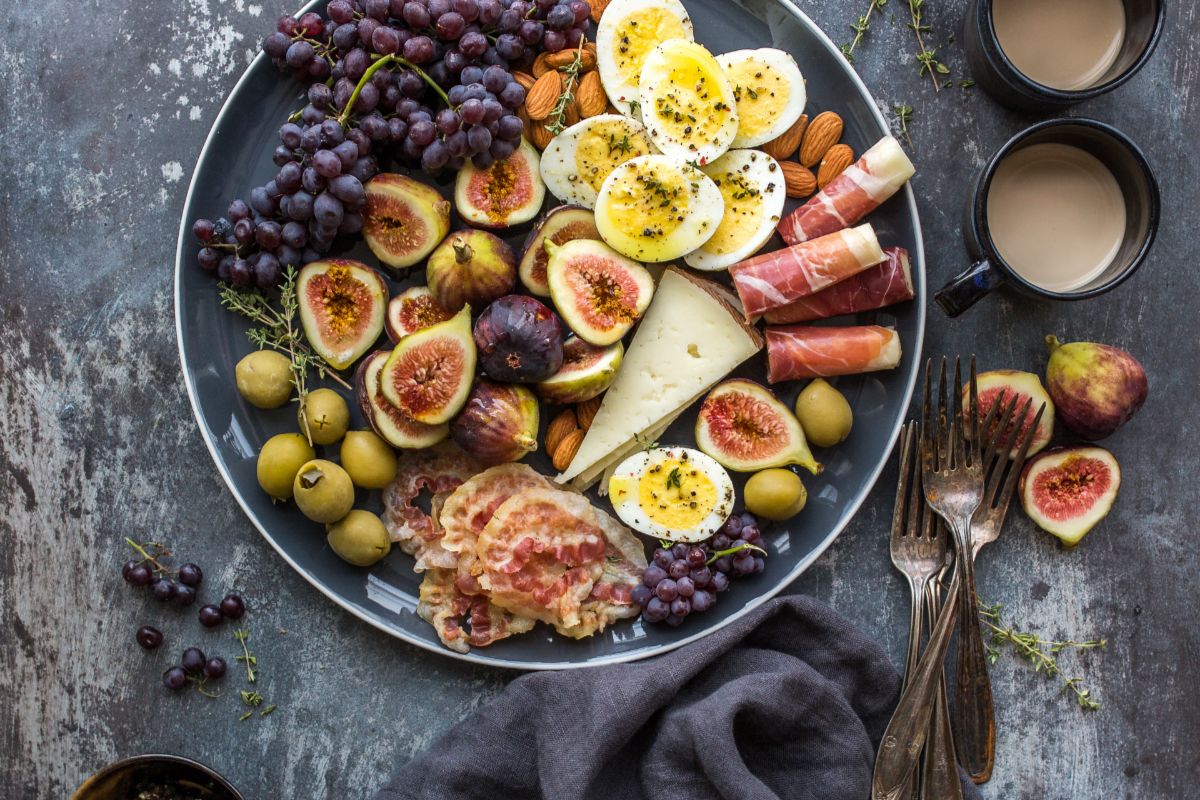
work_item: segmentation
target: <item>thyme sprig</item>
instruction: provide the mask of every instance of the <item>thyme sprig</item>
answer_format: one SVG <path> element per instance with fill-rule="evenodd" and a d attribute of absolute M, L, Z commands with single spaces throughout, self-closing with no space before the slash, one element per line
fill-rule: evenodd
<path fill-rule="evenodd" d="M 1047 640 L 1034 633 L 1020 632 L 1004 625 L 1001 616 L 1002 606 L 998 604 L 990 605 L 980 602 L 979 607 L 980 620 L 991 633 L 990 642 L 986 643 L 989 663 L 995 663 L 1000 653 L 1000 647 L 1007 644 L 1013 648 L 1014 653 L 1031 664 L 1036 672 L 1044 674 L 1047 679 L 1061 677 L 1064 691 L 1072 691 L 1078 704 L 1083 710 L 1098 710 L 1101 706 L 1079 676 L 1068 676 L 1059 664 L 1057 656 L 1065 650 L 1089 650 L 1106 648 L 1107 640 L 1102 638 L 1083 641 L 1069 640 Z"/>
<path fill-rule="evenodd" d="M 247 671 L 247 681 L 252 684 L 256 683 L 257 674 L 254 668 L 257 664 L 257 660 L 255 656 L 251 654 L 246 643 L 250 636 L 249 630 L 245 628 L 240 628 L 234 631 L 234 637 L 240 644 L 244 653 L 235 657 L 236 661 L 244 663 Z"/>
<path fill-rule="evenodd" d="M 563 74 L 563 90 L 549 116 L 545 126 L 548 131 L 556 135 L 567 127 L 566 122 L 567 109 L 574 100 L 574 93 L 580 72 L 583 66 L 583 39 L 581 38 L 576 50 L 572 63 L 560 69 Z"/>
<path fill-rule="evenodd" d="M 913 145 L 908 126 L 912 118 L 913 110 L 913 106 L 906 104 L 897 104 L 893 106 L 893 111 L 896 117 L 896 124 L 899 130 L 899 134 L 907 141 L 911 148 Z"/>
<path fill-rule="evenodd" d="M 252 688 L 238 691 L 242 702 L 248 709 L 239 718 L 240 722 L 252 717 L 257 709 L 259 716 L 267 716 L 278 707 L 274 704 L 263 705 L 265 699 L 255 686 L 258 678 L 257 659 L 250 651 L 247 644 L 250 634 L 249 630 L 243 627 L 234 631 L 233 635 L 242 647 L 243 654 L 235 656 L 235 660 L 244 664 L 247 671 L 247 679 Z"/>
<path fill-rule="evenodd" d="M 916 55 L 916 59 L 919 65 L 919 74 L 923 76 L 927 73 L 931 76 L 935 91 L 940 91 L 943 85 L 943 79 L 938 76 L 948 75 L 951 71 L 947 66 L 936 58 L 936 51 L 927 47 L 923 34 L 932 32 L 932 27 L 924 22 L 922 13 L 924 6 L 925 0 L 908 0 L 910 15 L 909 27 L 913 30 L 919 49 Z"/>
<path fill-rule="evenodd" d="M 853 64 L 853 53 L 868 31 L 871 18 L 876 10 L 882 10 L 888 0 L 871 0 L 866 12 L 849 25 L 854 34 L 852 41 L 842 45 L 841 51 L 845 58 Z"/>

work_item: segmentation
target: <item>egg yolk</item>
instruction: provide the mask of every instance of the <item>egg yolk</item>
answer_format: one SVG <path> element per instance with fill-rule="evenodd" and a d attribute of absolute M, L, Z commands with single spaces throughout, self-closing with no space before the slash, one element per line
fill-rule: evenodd
<path fill-rule="evenodd" d="M 696 189 L 679 170 L 661 168 L 657 165 L 643 165 L 618 176 L 608 188 L 608 201 L 606 209 L 613 224 L 625 236 L 636 239 L 660 240 L 667 237 L 687 218 L 691 193 Z"/>
<path fill-rule="evenodd" d="M 672 66 L 659 94 L 654 99 L 653 117 L 655 126 L 676 140 L 688 143 L 691 150 L 698 150 L 698 144 L 719 143 L 720 132 L 728 120 L 732 110 L 723 100 L 717 76 L 706 64 L 687 58 L 679 58 Z"/>
<path fill-rule="evenodd" d="M 706 252 L 721 253 L 733 251 L 761 229 L 764 207 L 761 201 L 762 193 L 753 182 L 735 171 L 719 175 L 711 175 L 721 192 L 724 200 L 724 212 L 720 223 L 712 236 L 701 248 Z"/>
<path fill-rule="evenodd" d="M 615 63 L 623 84 L 635 87 L 639 85 L 639 77 L 645 60 L 650 51 L 661 42 L 669 39 L 690 37 L 683 23 L 673 14 L 662 8 L 654 7 L 636 10 L 616 25 L 614 37 L 617 49 Z"/>
<path fill-rule="evenodd" d="M 638 485 L 638 503 L 643 513 L 653 522 L 666 528 L 678 530 L 694 529 L 713 509 L 718 502 L 717 488 L 704 472 L 686 461 L 670 459 L 653 466 L 640 478 Z"/>
<path fill-rule="evenodd" d="M 785 108 L 790 96 L 790 86 L 786 78 L 765 65 L 748 59 L 729 66 L 726 70 L 727 77 L 733 87 L 739 119 L 739 133 L 745 136 L 755 136 L 770 128 L 777 120 L 779 111 Z"/>
<path fill-rule="evenodd" d="M 637 137 L 630 137 L 627 130 L 619 124 L 598 126 L 585 134 L 576 145 L 575 162 L 576 172 L 583 181 L 598 192 L 606 177 L 618 166 L 635 157 L 648 154 Z"/>

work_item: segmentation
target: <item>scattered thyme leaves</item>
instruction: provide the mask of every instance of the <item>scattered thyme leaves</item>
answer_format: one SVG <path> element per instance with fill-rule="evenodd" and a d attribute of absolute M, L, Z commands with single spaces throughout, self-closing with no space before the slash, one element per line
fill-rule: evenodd
<path fill-rule="evenodd" d="M 896 118 L 896 126 L 900 135 L 907 141 L 911 148 L 913 144 L 909 131 L 909 123 L 912 119 L 913 107 L 907 104 L 896 104 L 892 107 Z"/>
<path fill-rule="evenodd" d="M 853 53 L 868 31 L 871 18 L 876 10 L 882 10 L 888 0 L 871 0 L 866 12 L 849 25 L 854 34 L 852 41 L 842 45 L 841 52 L 848 61 L 853 63 Z"/>
<path fill-rule="evenodd" d="M 942 79 L 938 76 L 950 74 L 950 68 L 936 58 L 936 51 L 926 45 L 924 34 L 932 33 L 932 27 L 924 22 L 923 11 L 925 0 L 908 0 L 910 15 L 909 27 L 913 30 L 919 50 L 916 54 L 916 59 L 919 65 L 919 74 L 923 76 L 928 73 L 931 77 L 936 92 L 942 88 Z"/>
<path fill-rule="evenodd" d="M 567 109 L 574 100 L 574 93 L 583 65 L 582 57 L 583 49 L 583 39 L 581 38 L 572 63 L 560 69 L 563 74 L 563 90 L 550 114 L 549 119 L 545 126 L 548 131 L 556 135 L 567 127 L 566 121 Z"/>
<path fill-rule="evenodd" d="M 668 474 L 666 484 L 667 489 L 675 488 L 680 490 L 682 486 L 682 476 L 678 467 L 673 467 Z"/>
<path fill-rule="evenodd" d="M 247 644 L 250 634 L 249 630 L 243 627 L 234 631 L 233 636 L 242 646 L 243 654 L 235 656 L 235 660 L 242 663 L 246 666 L 248 682 L 252 688 L 239 691 L 239 695 L 244 706 L 249 708 L 239 717 L 239 721 L 244 721 L 254 715 L 255 711 L 259 709 L 259 716 L 266 716 L 276 710 L 277 705 L 269 704 L 263 707 L 265 699 L 256 686 L 259 675 L 257 669 L 257 658 L 250 651 Z"/>
<path fill-rule="evenodd" d="M 234 637 L 241 645 L 243 651 L 243 655 L 235 656 L 235 660 L 245 664 L 247 672 L 247 679 L 250 684 L 256 683 L 257 674 L 254 668 L 257 664 L 256 656 L 251 654 L 246 643 L 250 636 L 249 630 L 245 628 L 240 628 L 234 631 Z M 243 692 L 243 701 L 245 699 L 246 692 Z"/>

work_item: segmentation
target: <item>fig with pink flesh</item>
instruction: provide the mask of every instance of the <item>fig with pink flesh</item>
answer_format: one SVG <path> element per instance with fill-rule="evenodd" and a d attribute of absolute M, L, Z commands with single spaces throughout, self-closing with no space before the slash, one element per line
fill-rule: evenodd
<path fill-rule="evenodd" d="M 1039 452 L 1047 446 L 1053 434 L 1055 405 L 1036 374 L 1013 370 L 993 370 L 977 374 L 978 412 L 982 421 L 997 401 L 1003 403 L 995 418 L 1000 419 L 1004 408 L 1016 398 L 1016 406 L 1006 430 L 1002 435 L 1001 446 L 1010 450 L 1012 455 L 1019 449 L 1011 446 L 1013 434 L 1019 431 L 1018 443 L 1023 441 L 1043 403 L 1047 405 L 1027 452 L 1030 456 Z M 969 383 L 963 386 L 963 408 L 969 407 Z M 1020 411 L 1030 399 L 1029 409 L 1023 421 L 1018 419 Z M 990 436 L 990 432 L 984 431 L 985 442 Z"/>
<path fill-rule="evenodd" d="M 366 201 L 363 210 L 363 236 L 370 249 L 381 262 L 390 267 L 399 269 L 409 267 L 425 259 L 445 236 L 449 230 L 451 204 L 433 188 L 404 175 L 381 173 L 370 179 L 365 186 Z"/>
<path fill-rule="evenodd" d="M 417 422 L 390 403 L 383 395 L 380 385 L 380 376 L 391 351 L 381 350 L 371 353 L 362 360 L 355 374 L 356 395 L 361 412 L 376 433 L 394 447 L 406 449 L 421 449 L 433 446 L 449 436 L 449 424 L 427 425 Z"/>
<path fill-rule="evenodd" d="M 476 350 L 471 331 L 470 306 L 465 306 L 453 318 L 408 335 L 397 344 L 384 366 L 380 378 L 382 392 L 386 400 L 415 421 L 431 426 L 447 422 L 459 412 L 465 403 L 475 378 Z"/>
<path fill-rule="evenodd" d="M 478 460 L 489 465 L 517 461 L 537 449 L 537 435 L 539 423 L 539 408 L 537 399 L 529 389 L 523 386 L 501 383 L 481 377 L 476 383 L 463 409 L 450 424 L 450 436 L 464 451 Z"/>
<path fill-rule="evenodd" d="M 1068 430 L 1083 439 L 1093 441 L 1105 438 L 1130 419 L 1143 406 L 1148 390 L 1147 376 L 1141 364 L 1128 352 L 1108 345 L 1086 342 L 1063 344 L 1052 334 L 1045 338 L 1050 351 L 1046 374 L 1046 383 L 1060 419 Z"/>
<path fill-rule="evenodd" d="M 546 240 L 544 246 L 548 253 L 547 278 L 551 297 L 559 313 L 574 333 L 592 345 L 605 346 L 620 340 L 631 328 L 649 306 L 655 287 L 651 274 L 640 264 L 618 253 L 602 242 L 589 240 L 573 240 L 558 246 Z"/>
<path fill-rule="evenodd" d="M 563 205 L 550 210 L 539 220 L 525 241 L 524 252 L 519 265 L 519 274 L 521 282 L 530 293 L 547 298 L 550 293 L 546 272 L 549 256 L 544 246 L 546 240 L 556 245 L 579 239 L 599 240 L 600 236 L 595 223 L 594 213 L 585 207 L 576 205 Z"/>
<path fill-rule="evenodd" d="M 431 253 L 426 270 L 427 285 L 438 305 L 451 312 L 456 312 L 466 304 L 480 309 L 496 299 L 512 292 L 516 282 L 516 259 L 513 249 L 503 240 L 491 233 L 472 229 L 464 229 L 451 234 Z"/>
<path fill-rule="evenodd" d="M 513 383 L 534 383 L 552 377 L 563 364 L 563 327 L 558 317 L 547 307 L 535 298 L 519 295 L 509 295 L 498 299 L 486 308 L 475 323 L 474 336 L 481 366 L 486 374 L 496 380 Z"/>
<path fill-rule="evenodd" d="M 309 263 L 300 270 L 296 282 L 296 293 L 302 327 L 309 344 L 334 370 L 346 369 L 373 345 L 382 331 L 389 291 L 383 276 L 377 271 L 360 262 L 347 259 L 329 259 Z"/>
<path fill-rule="evenodd" d="M 695 427 L 697 447 L 728 469 L 740 472 L 751 472 L 794 464 L 801 466 L 817 475 L 823 468 L 812 455 L 800 424 L 787 406 L 777 399 L 770 390 L 755 382 L 742 379 L 729 379 L 716 386 L 707 396 L 699 411 Z"/>
<path fill-rule="evenodd" d="M 1108 514 L 1116 498 L 1121 482 L 1120 468 L 1114 456 L 1106 450 L 1095 446 L 1074 446 L 1051 449 L 1026 462 L 1020 478 L 1019 491 L 1024 511 L 1039 527 L 1057 537 L 1068 547 L 1073 547 L 1098 523 Z"/>
<path fill-rule="evenodd" d="M 624 345 L 619 341 L 604 347 L 593 345 L 572 334 L 563 345 L 563 362 L 561 367 L 554 375 L 538 384 L 537 392 L 545 401 L 556 404 L 566 405 L 584 402 L 600 395 L 611 386 L 623 359 Z"/>
<path fill-rule="evenodd" d="M 414 286 L 389 300 L 385 324 L 387 335 L 393 342 L 397 342 L 406 335 L 451 318 L 454 314 L 438 304 L 431 291 L 425 286 Z"/>
<path fill-rule="evenodd" d="M 518 149 L 507 158 L 494 161 L 487 169 L 479 169 L 468 161 L 458 172 L 455 185 L 455 206 L 462 218 L 472 224 L 488 228 L 505 228 L 527 222 L 534 218 L 541 208 L 545 197 L 545 187 L 540 176 L 540 159 L 537 151 L 524 138 Z"/>

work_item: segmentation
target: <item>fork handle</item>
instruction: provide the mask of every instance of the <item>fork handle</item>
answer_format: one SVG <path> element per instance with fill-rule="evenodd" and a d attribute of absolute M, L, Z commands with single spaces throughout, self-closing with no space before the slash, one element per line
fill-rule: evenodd
<path fill-rule="evenodd" d="M 955 691 L 952 718 L 958 758 L 974 783 L 980 784 L 989 780 L 994 766 L 995 750 L 995 720 L 993 698 L 986 654 L 978 617 L 975 582 L 973 570 L 968 570 L 960 589 L 959 642 L 957 650 Z"/>
<path fill-rule="evenodd" d="M 963 800 L 962 789 L 958 774 L 943 667 L 935 694 L 933 713 L 928 740 L 926 744 L 921 785 L 920 800 Z M 940 604 L 940 583 L 936 579 L 929 582 L 927 594 L 927 612 L 931 620 L 937 618 Z"/>

